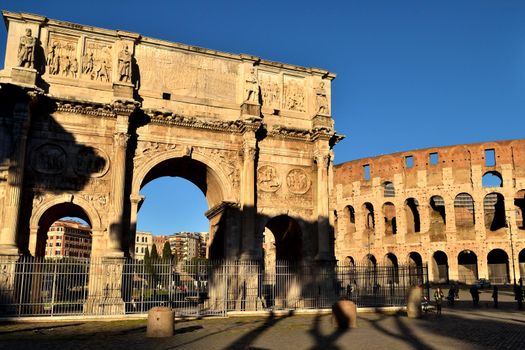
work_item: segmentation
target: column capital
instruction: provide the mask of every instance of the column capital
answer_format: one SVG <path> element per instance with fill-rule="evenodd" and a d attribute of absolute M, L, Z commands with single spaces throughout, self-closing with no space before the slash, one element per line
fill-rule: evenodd
<path fill-rule="evenodd" d="M 126 147 L 129 140 L 130 136 L 128 133 L 122 132 L 116 132 L 114 135 L 114 144 L 120 147 L 126 148 L 124 147 Z"/>

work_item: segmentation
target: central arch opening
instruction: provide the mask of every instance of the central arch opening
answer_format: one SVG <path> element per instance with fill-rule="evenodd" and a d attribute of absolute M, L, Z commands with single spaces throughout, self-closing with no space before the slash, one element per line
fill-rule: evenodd
<path fill-rule="evenodd" d="M 219 182 L 211 169 L 205 164 L 189 157 L 179 157 L 162 161 L 149 170 L 142 181 L 140 188 L 140 194 L 143 198 L 137 209 L 136 236 L 132 237 L 130 251 L 137 259 L 151 254 L 163 256 L 168 254 L 167 248 L 171 250 L 172 257 L 179 261 L 188 261 L 207 257 L 208 247 L 212 243 L 221 248 L 217 254 L 221 258 L 224 254 L 224 235 L 218 234 L 210 238 L 210 220 L 204 215 L 209 209 L 222 202 L 222 191 Z M 213 233 L 220 231 L 217 224 Z M 215 238 L 222 242 L 214 242 Z"/>

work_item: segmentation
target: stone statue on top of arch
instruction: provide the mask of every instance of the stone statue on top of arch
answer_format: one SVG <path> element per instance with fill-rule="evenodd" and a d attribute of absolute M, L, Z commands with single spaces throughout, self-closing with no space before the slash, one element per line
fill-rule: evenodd
<path fill-rule="evenodd" d="M 26 34 L 20 38 L 18 52 L 18 66 L 26 68 L 34 68 L 34 56 L 36 44 L 36 38 L 32 36 L 32 32 L 30 28 L 25 29 Z"/>
<path fill-rule="evenodd" d="M 248 77 L 246 78 L 245 85 L 245 102 L 246 102 L 253 104 L 259 104 L 259 84 L 257 76 L 254 68 L 251 68 Z"/>
<path fill-rule="evenodd" d="M 329 111 L 327 94 L 324 86 L 324 82 L 321 81 L 318 86 L 315 90 L 316 94 L 317 114 L 320 115 L 329 115 Z"/>
<path fill-rule="evenodd" d="M 119 81 L 122 82 L 129 83 L 131 78 L 131 61 L 132 57 L 127 45 L 125 45 L 123 49 L 119 52 L 118 59 L 118 63 Z"/>

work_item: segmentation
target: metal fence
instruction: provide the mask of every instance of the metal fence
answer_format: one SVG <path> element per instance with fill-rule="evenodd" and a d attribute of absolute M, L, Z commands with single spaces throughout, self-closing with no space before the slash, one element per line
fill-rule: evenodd
<path fill-rule="evenodd" d="M 272 266 L 265 266 L 259 261 L 203 261 L 175 262 L 163 260 L 145 262 L 141 260 L 101 258 L 83 259 L 78 258 L 48 259 L 24 257 L 17 260 L 0 260 L 0 316 L 112 315 L 125 314 L 144 314 L 154 306 L 171 306 L 178 316 L 226 315 L 230 311 L 244 311 L 330 308 L 335 301 L 341 298 L 351 299 L 360 307 L 405 306 L 409 287 L 416 285 L 428 285 L 427 266 L 362 266 L 329 264 L 277 262 Z"/>

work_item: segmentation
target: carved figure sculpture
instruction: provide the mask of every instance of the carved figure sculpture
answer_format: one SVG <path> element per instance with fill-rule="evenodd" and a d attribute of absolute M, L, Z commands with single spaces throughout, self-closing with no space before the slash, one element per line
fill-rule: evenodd
<path fill-rule="evenodd" d="M 74 78 L 78 77 L 77 76 L 78 70 L 78 62 L 76 58 L 72 61 L 70 71 Z"/>
<path fill-rule="evenodd" d="M 28 68 L 33 68 L 34 60 L 34 54 L 35 50 L 36 40 L 32 35 L 31 29 L 27 28 L 26 31 L 26 35 L 21 37 L 18 50 L 18 66 Z"/>
<path fill-rule="evenodd" d="M 93 54 L 92 52 L 89 54 L 86 53 L 83 57 L 83 62 L 82 73 L 90 75 L 93 71 L 94 67 L 94 61 Z"/>
<path fill-rule="evenodd" d="M 58 74 L 59 73 L 60 65 L 60 58 L 57 52 L 58 44 L 54 41 L 48 53 L 47 65 L 48 65 L 49 74 L 54 75 Z"/>
<path fill-rule="evenodd" d="M 320 82 L 317 88 L 316 89 L 316 96 L 317 110 L 317 114 L 323 115 L 327 115 L 329 114 L 328 105 L 328 101 L 326 93 L 324 86 L 324 82 Z"/>
<path fill-rule="evenodd" d="M 123 50 L 121 50 L 118 56 L 118 65 L 119 77 L 119 81 L 125 82 L 129 82 L 130 81 L 131 73 L 131 54 L 128 50 L 128 46 L 126 45 L 125 45 Z"/>
<path fill-rule="evenodd" d="M 245 102 L 252 102 L 257 104 L 259 101 L 259 85 L 257 77 L 254 68 L 250 68 L 250 73 L 246 80 L 246 97 Z"/>

